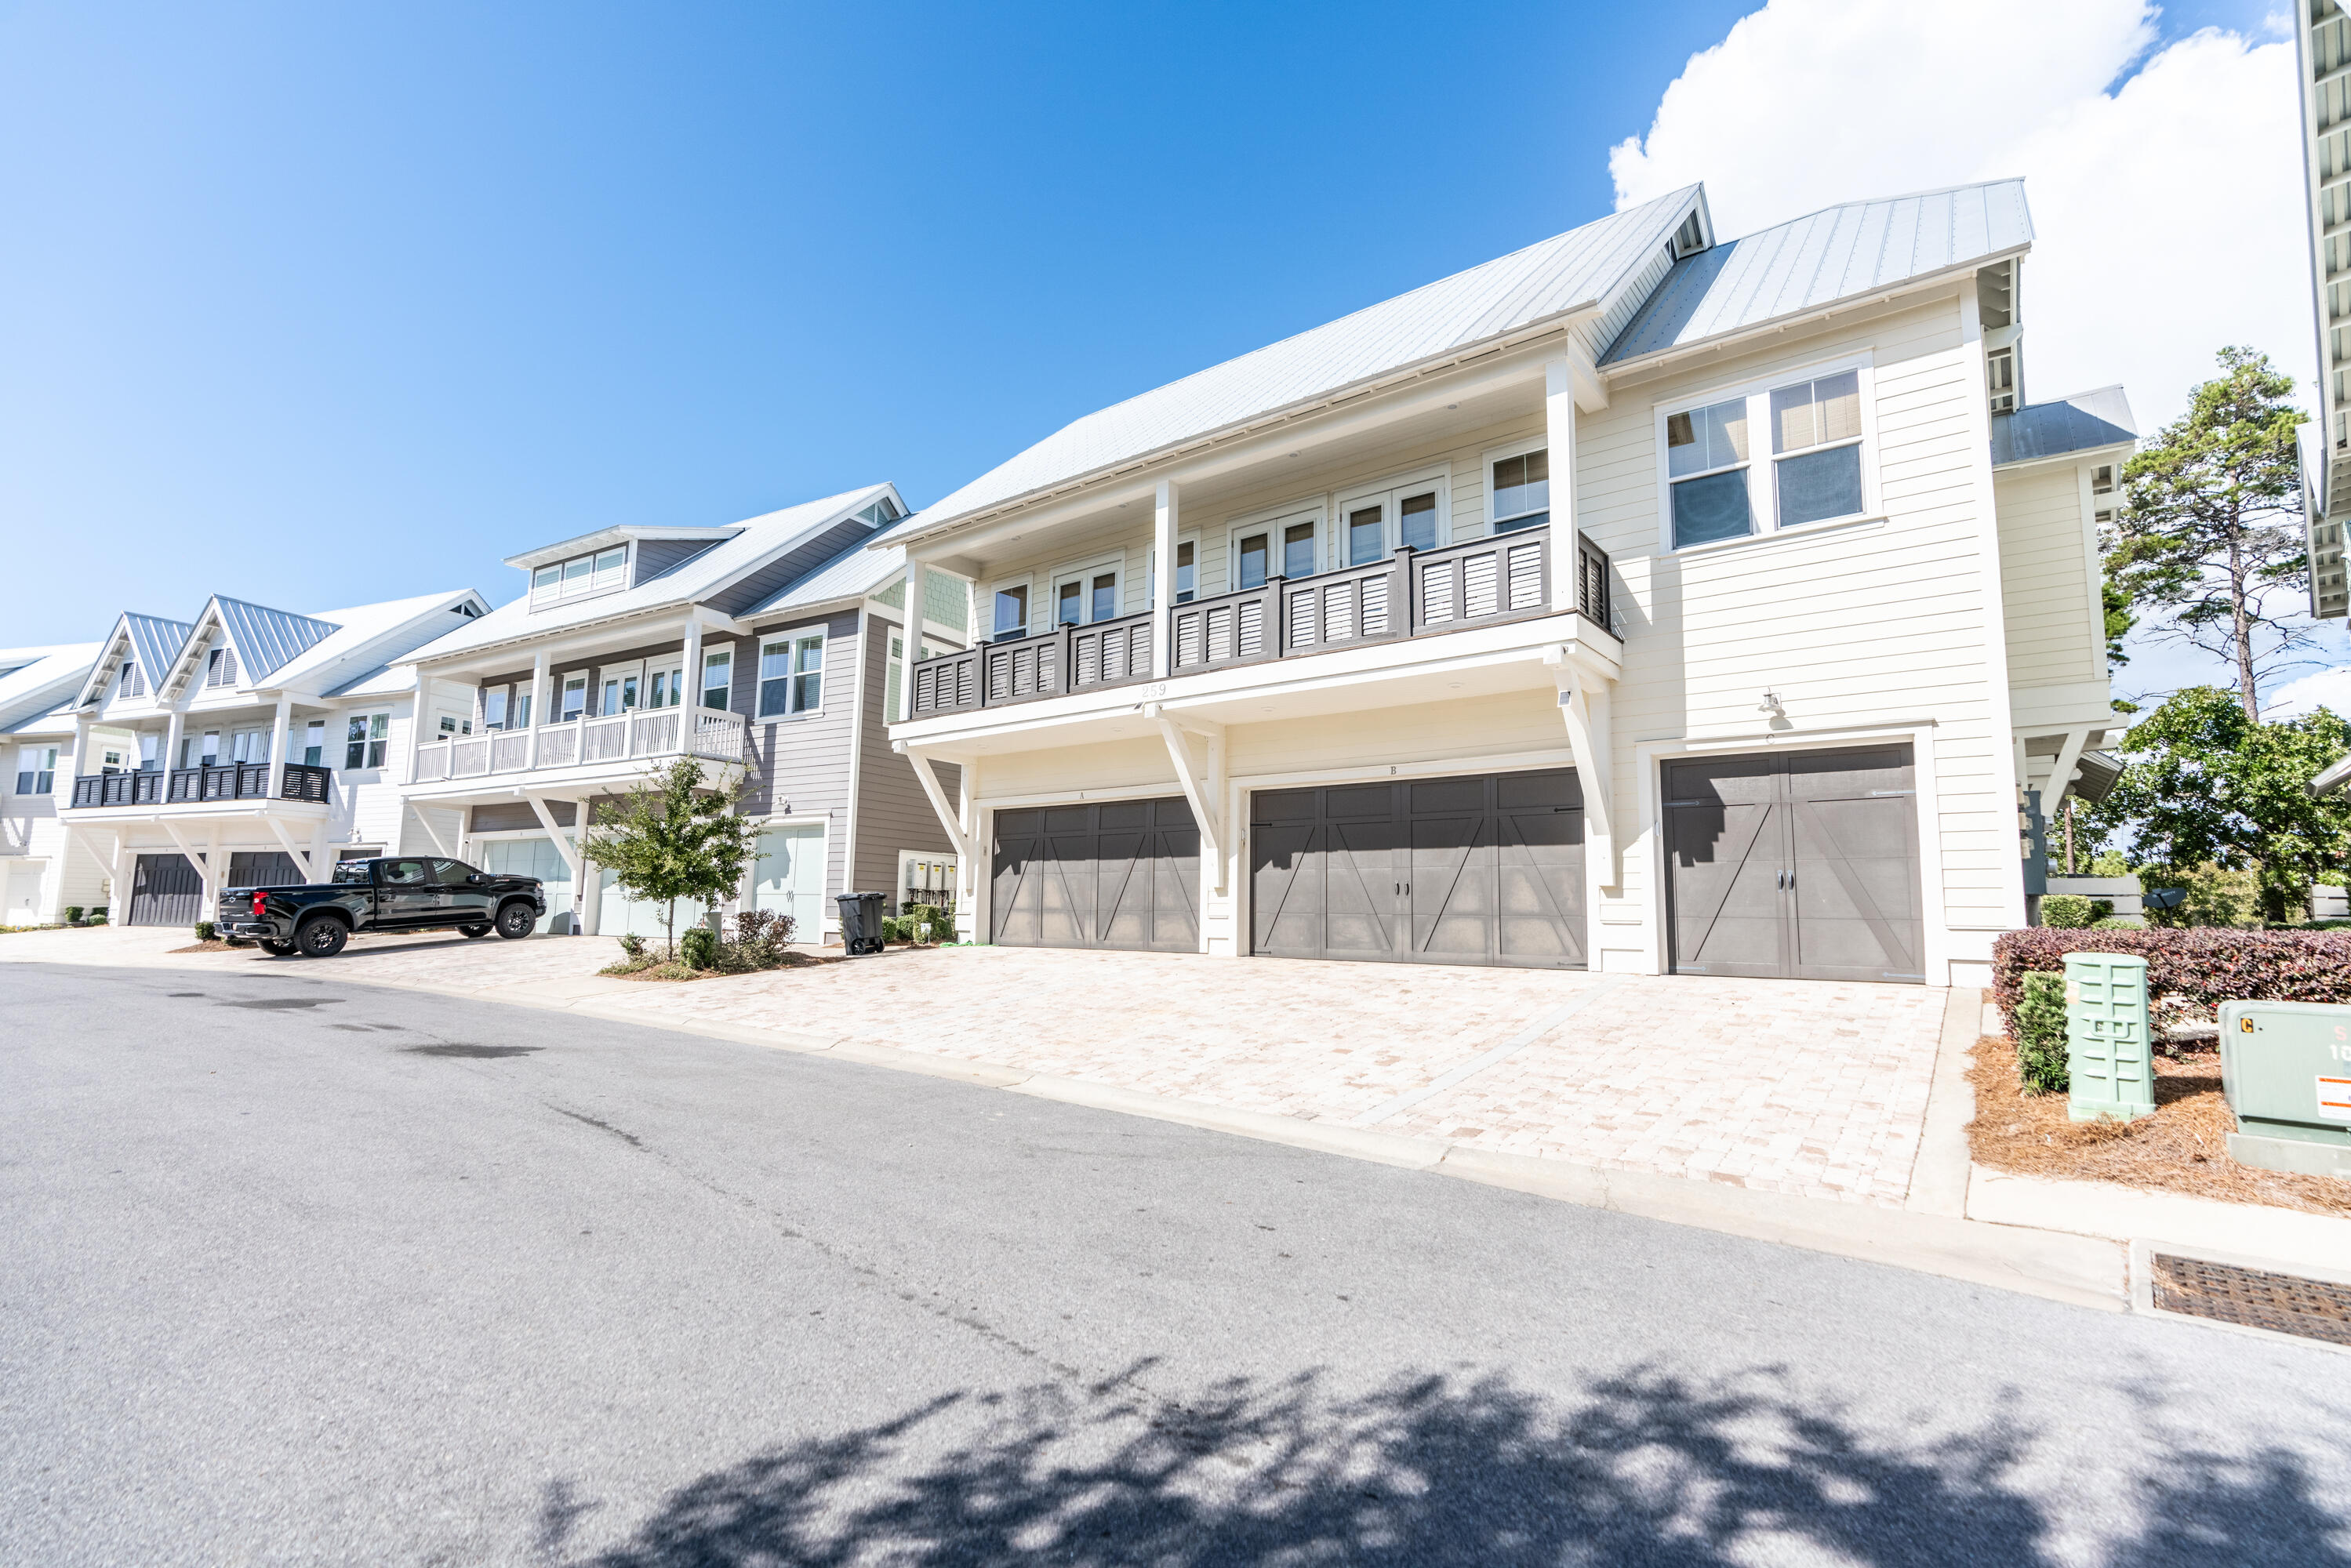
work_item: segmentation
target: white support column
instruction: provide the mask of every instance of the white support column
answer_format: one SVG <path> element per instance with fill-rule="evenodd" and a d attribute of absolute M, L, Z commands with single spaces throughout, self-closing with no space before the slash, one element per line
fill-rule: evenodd
<path fill-rule="evenodd" d="M 1608 407 L 1608 392 L 1582 347 L 1571 344 L 1566 351 L 1546 361 L 1544 401 L 1549 465 L 1549 563 L 1553 612 L 1571 612 L 1577 607 L 1579 558 L 1576 547 L 1578 509 L 1578 478 L 1576 460 L 1576 421 L 1578 411 L 1595 412 Z"/>
<path fill-rule="evenodd" d="M 185 711 L 175 705 L 169 712 L 162 763 L 167 780 L 171 770 L 180 766 L 179 754 L 184 732 Z"/>
<path fill-rule="evenodd" d="M 1562 645 L 1547 653 L 1546 661 L 1553 669 L 1558 705 L 1576 765 L 1584 813 L 1587 870 L 1595 888 L 1615 888 L 1622 880 L 1617 858 L 1613 808 L 1613 760 L 1610 744 L 1611 693 L 1609 683 L 1577 668 Z M 1591 904 L 1592 919 L 1598 921 L 1597 899 Z"/>
<path fill-rule="evenodd" d="M 420 668 L 417 673 L 416 686 L 412 697 L 406 768 L 403 782 L 412 784 L 415 781 L 418 753 L 424 737 L 426 705 L 425 696 L 430 685 L 431 677 Z"/>
<path fill-rule="evenodd" d="M 538 730 L 552 722 L 548 706 L 550 695 L 549 688 L 550 665 L 549 652 L 543 646 L 534 653 L 531 685 L 531 729 Z M 532 758 L 535 764 L 537 739 L 535 736 L 531 738 Z M 687 675 L 698 684 L 699 672 L 689 670 Z"/>
<path fill-rule="evenodd" d="M 1157 485 L 1155 500 L 1155 557 L 1153 610 L 1153 678 L 1165 680 L 1172 669 L 1171 632 L 1176 579 L 1176 553 L 1179 522 L 1179 486 L 1174 480 L 1163 480 Z"/>
<path fill-rule="evenodd" d="M 959 939 L 967 942 L 979 941 L 979 894 L 981 869 L 978 854 L 958 852 L 956 887 L 956 922 Z M 976 850 L 983 847 L 978 800 L 982 762 L 975 756 L 960 765 L 957 821 L 961 831 L 960 842 Z"/>
<path fill-rule="evenodd" d="M 226 868 L 221 847 L 221 827 L 216 823 L 210 831 L 204 859 L 205 872 L 201 897 L 202 918 L 211 919 L 217 908 L 225 885 Z"/>
<path fill-rule="evenodd" d="M 1144 715 L 1157 725 L 1180 786 L 1194 814 L 1201 833 L 1203 856 L 1212 868 L 1210 890 L 1222 894 L 1227 885 L 1223 807 L 1224 781 L 1219 776 L 1222 748 L 1219 732 L 1203 727 L 1198 733 L 1207 746 L 1207 771 L 1212 776 L 1203 779 L 1203 763 L 1193 755 L 1192 734 L 1155 703 L 1144 706 Z"/>
<path fill-rule="evenodd" d="M 2074 771 L 2086 747 L 2090 732 L 2087 727 L 2076 727 L 2066 732 L 2043 795 L 2043 806 L 2044 816 L 2053 823 L 2056 821 L 2058 810 L 2070 789 Z"/>
<path fill-rule="evenodd" d="M 924 562 L 911 553 L 907 554 L 903 610 L 904 628 L 899 697 L 895 712 L 884 715 L 884 723 L 906 721 L 911 716 L 914 692 L 914 665 L 920 656 L 923 630 L 926 618 L 927 570 Z"/>
<path fill-rule="evenodd" d="M 266 800 L 275 801 L 283 799 L 287 755 L 290 740 L 291 696 L 281 693 L 276 703 L 269 745 L 269 770 Z"/>
<path fill-rule="evenodd" d="M 311 881 L 327 882 L 333 865 L 329 846 L 330 822 L 323 818 L 314 824 L 310 837 L 308 855 Z"/>
<path fill-rule="evenodd" d="M 78 778 L 91 770 L 89 766 L 92 719 L 86 714 L 77 715 L 72 763 L 72 776 Z M 68 800 L 71 800 L 71 793 L 68 789 Z"/>
<path fill-rule="evenodd" d="M 691 742 L 693 728 L 702 706 L 703 686 L 702 663 L 704 641 L 704 627 L 698 614 L 690 614 L 683 638 L 681 676 L 694 695 L 690 701 L 680 696 L 680 705 L 686 711 L 683 722 L 686 728 L 680 737 L 682 743 Z"/>
<path fill-rule="evenodd" d="M 576 857 L 574 881 L 572 928 L 575 934 L 596 936 L 601 923 L 601 888 L 595 884 L 601 880 L 601 869 L 588 855 L 587 841 L 590 815 L 590 799 L 582 797 L 574 801 Z"/>
<path fill-rule="evenodd" d="M 131 866 L 133 857 L 130 854 L 128 829 L 117 829 L 114 832 L 109 865 L 108 923 L 116 926 L 127 922 L 131 889 Z"/>

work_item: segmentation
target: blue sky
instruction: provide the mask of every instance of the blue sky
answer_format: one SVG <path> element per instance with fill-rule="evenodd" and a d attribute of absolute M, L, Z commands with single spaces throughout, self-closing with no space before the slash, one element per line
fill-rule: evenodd
<path fill-rule="evenodd" d="M 921 505 L 1081 413 L 1599 215 L 1613 205 L 1606 148 L 1647 128 L 1663 88 L 1750 6 L 1694 0 L 1681 5 L 598 6 L 0 5 L 0 540 L 26 575 L 0 601 L 0 645 L 97 638 L 120 609 L 187 615 L 214 591 L 304 611 L 469 585 L 511 598 L 507 553 L 612 522 L 716 523 L 887 476 Z M 2260 5 L 2171 6 L 2168 36 L 2210 23 L 2258 31 Z"/>

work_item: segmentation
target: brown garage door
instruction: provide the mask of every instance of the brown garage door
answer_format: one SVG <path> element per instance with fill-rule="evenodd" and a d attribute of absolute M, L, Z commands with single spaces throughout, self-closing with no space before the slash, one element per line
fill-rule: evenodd
<path fill-rule="evenodd" d="M 991 940 L 1008 946 L 1113 948 L 1197 952 L 1200 836 L 1186 800 L 1179 797 L 999 811 L 996 815 L 991 890 Z"/>
<path fill-rule="evenodd" d="M 202 910 L 202 877 L 193 863 L 184 856 L 177 853 L 144 854 L 137 856 L 126 924 L 143 925 L 184 925 L 213 917 L 211 912 Z"/>
<path fill-rule="evenodd" d="M 1678 973 L 1905 982 L 1924 981 L 1917 807 L 1911 748 L 1907 746 L 1667 763 L 1663 774 L 1671 966 Z"/>
<path fill-rule="evenodd" d="M 1572 768 L 1257 793 L 1251 798 L 1252 951 L 1282 956 L 1582 968 L 1584 954 L 1583 801 Z"/>

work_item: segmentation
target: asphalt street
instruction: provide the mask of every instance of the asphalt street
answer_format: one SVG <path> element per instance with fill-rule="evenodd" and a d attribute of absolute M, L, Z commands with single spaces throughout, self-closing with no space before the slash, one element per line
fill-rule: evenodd
<path fill-rule="evenodd" d="M 1075 1563 L 2351 1564 L 2351 1356 L 2174 1321 L 2115 1315 L 1392 1168 L 946 1082 L 601 1020 L 350 985 L 323 962 L 231 976 L 14 965 L 0 972 L 0 1561 L 11 1564 L 684 1564 Z"/>

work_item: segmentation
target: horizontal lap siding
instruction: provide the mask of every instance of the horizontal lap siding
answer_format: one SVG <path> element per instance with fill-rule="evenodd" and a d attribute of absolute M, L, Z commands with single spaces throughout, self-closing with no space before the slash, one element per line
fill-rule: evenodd
<path fill-rule="evenodd" d="M 852 750 L 854 696 L 862 662 L 857 656 L 858 612 L 847 610 L 825 618 L 761 626 L 758 636 L 735 642 L 732 708 L 740 714 L 757 714 L 757 653 L 760 642 L 822 629 L 826 634 L 822 712 L 809 718 L 751 720 L 749 731 L 754 771 L 741 810 L 751 815 L 782 815 L 829 820 L 826 896 L 842 890 L 847 863 L 847 822 Z"/>
<path fill-rule="evenodd" d="M 1996 479 L 2001 547 L 2003 592 L 2011 683 L 2017 686 L 2094 681 L 2105 674 L 2095 651 L 2103 642 L 2103 612 L 2094 621 L 2079 472 L 2073 465 L 2057 465 Z"/>
<path fill-rule="evenodd" d="M 1631 832 L 1655 831 L 1637 820 L 1634 741 L 1762 735 L 1761 693 L 1779 691 L 1797 732 L 1932 719 L 1947 922 L 1963 925 L 1996 924 L 2014 866 L 2011 808 L 1999 781 L 1997 747 L 2006 746 L 2006 706 L 1987 658 L 1980 481 L 1972 400 L 1981 396 L 1954 299 L 1782 340 L 1768 353 L 1719 361 L 1614 389 L 1611 407 L 1579 423 L 1581 528 L 1611 555 L 1628 600 L 1625 673 L 1614 696 L 1619 815 Z M 1873 361 L 1877 480 L 1885 523 L 1675 557 L 1661 548 L 1656 407 L 1862 351 Z M 1625 853 L 1623 896 L 1639 904 L 1654 897 L 1645 844 Z"/>
<path fill-rule="evenodd" d="M 900 851 L 945 854 L 953 847 L 908 758 L 890 749 L 884 707 L 889 639 L 900 632 L 897 624 L 873 616 L 867 622 L 855 833 L 853 878 L 856 890 L 887 892 L 894 908 L 898 895 L 897 869 Z M 958 803 L 960 769 L 940 763 L 935 768 L 951 810 Z"/>

